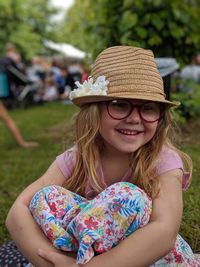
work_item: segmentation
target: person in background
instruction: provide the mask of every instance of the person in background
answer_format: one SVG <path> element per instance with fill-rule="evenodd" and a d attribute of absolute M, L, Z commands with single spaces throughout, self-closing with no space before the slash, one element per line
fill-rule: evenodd
<path fill-rule="evenodd" d="M 158 266 L 181 266 L 200 267 L 200 262 L 193 253 L 190 247 L 178 233 L 181 222 L 183 208 L 182 191 L 188 188 L 191 181 L 192 163 L 190 157 L 175 146 L 174 140 L 172 108 L 180 105 L 165 98 L 162 79 L 158 71 L 152 51 L 136 47 L 122 46 L 116 46 L 105 49 L 97 58 L 92 70 L 91 78 L 83 84 L 77 83 L 77 89 L 71 91 L 70 98 L 80 109 L 76 117 L 76 141 L 74 146 L 58 156 L 45 173 L 37 180 L 26 188 L 17 199 L 10 210 L 5 224 L 19 248 L 31 263 L 38 267 L 73 267 L 83 265 L 89 267 L 96 267 L 107 266 L 111 267 Z M 55 249 L 57 248 L 76 253 L 72 254 Z M 32 213 L 37 222 L 33 220 Z"/>
<path fill-rule="evenodd" d="M 62 66 L 64 67 L 61 67 L 61 76 L 57 78 L 57 82 L 59 94 L 61 100 L 68 100 L 70 92 L 74 89 L 75 85 L 75 83 L 72 75 L 68 72 L 68 68 L 66 66 Z"/>
<path fill-rule="evenodd" d="M 200 55 L 198 52 L 192 59 L 192 61 L 190 65 L 187 65 L 181 70 L 180 75 L 180 83 L 179 90 L 185 92 L 192 92 L 193 85 L 196 84 L 200 84 Z"/>
<path fill-rule="evenodd" d="M 82 68 L 81 63 L 75 62 L 71 64 L 68 67 L 68 73 L 73 76 L 73 78 L 74 82 L 79 81 L 79 82 L 81 81 L 82 73 Z"/>
<path fill-rule="evenodd" d="M 59 95 L 57 85 L 55 79 L 54 74 L 50 72 L 50 73 L 47 74 L 45 79 L 44 86 L 44 91 L 42 99 L 43 101 L 48 102 L 55 101 L 59 99 Z"/>
<path fill-rule="evenodd" d="M 81 83 L 82 83 L 88 79 L 90 71 L 90 67 L 88 63 L 87 62 L 83 62 L 82 66 L 82 70 Z"/>
<path fill-rule="evenodd" d="M 19 145 L 24 148 L 34 148 L 39 146 L 40 145 L 36 142 L 32 142 L 24 140 L 24 139 L 17 126 L 13 119 L 10 117 L 6 108 L 2 102 L 0 100 L 0 118 L 5 124 L 11 133 L 18 144 Z"/>
<path fill-rule="evenodd" d="M 191 63 L 191 64 L 185 66 L 181 71 L 181 78 L 189 79 L 193 79 L 196 82 L 198 82 L 200 74 L 199 75 L 200 71 L 200 55 L 198 52 L 197 54 L 193 56 Z"/>
<path fill-rule="evenodd" d="M 6 51 L 5 55 L 1 60 L 1 69 L 6 73 L 8 80 L 10 89 L 10 93 L 16 96 L 21 89 L 21 87 L 25 86 L 27 82 L 27 78 L 25 72 L 25 66 L 22 61 L 20 53 L 17 50 L 14 44 L 8 43 L 6 46 Z"/>

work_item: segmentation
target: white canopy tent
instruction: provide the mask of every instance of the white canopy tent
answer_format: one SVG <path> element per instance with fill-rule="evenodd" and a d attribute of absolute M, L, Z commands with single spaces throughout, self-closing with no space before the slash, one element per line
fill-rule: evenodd
<path fill-rule="evenodd" d="M 49 48 L 57 51 L 63 54 L 67 57 L 70 58 L 82 60 L 83 59 L 86 57 L 86 53 L 69 44 L 63 43 L 55 43 L 51 41 L 45 41 L 45 46 Z"/>

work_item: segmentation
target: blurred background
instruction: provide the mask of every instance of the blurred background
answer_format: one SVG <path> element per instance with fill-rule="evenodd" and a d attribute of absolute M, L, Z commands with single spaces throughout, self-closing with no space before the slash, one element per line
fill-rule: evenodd
<path fill-rule="evenodd" d="M 98 53 L 108 46 L 119 45 L 126 45 L 137 46 L 152 49 L 157 58 L 162 59 L 159 63 L 159 68 L 169 68 L 163 75 L 165 83 L 165 90 L 168 98 L 178 98 L 182 101 L 184 106 L 176 113 L 181 121 L 199 114 L 200 95 L 198 86 L 200 82 L 200 21 L 199 17 L 200 11 L 200 0 L 176 0 L 172 1 L 150 0 L 68 0 L 64 1 L 58 0 L 11 0 L 7 1 L 3 0 L 0 3 L 0 58 L 4 57 L 8 51 L 8 47 L 13 45 L 16 53 L 14 61 L 15 67 L 23 73 L 24 77 L 14 70 L 8 70 L 13 79 L 17 80 L 7 94 L 7 106 L 26 105 L 37 102 L 67 99 L 70 90 L 73 90 L 75 81 L 83 81 L 88 77 L 92 63 Z M 0 72 L 5 70 L 5 62 L 0 62 Z M 24 87 L 28 85 L 24 93 Z M 4 93 L 0 93 L 1 98 Z M 12 96 L 13 100 L 9 100 Z"/>
<path fill-rule="evenodd" d="M 24 150 L 18 146 L 6 129 L 4 123 L 0 120 L 0 241 L 1 245 L 9 236 L 4 226 L 5 217 L 11 204 L 22 189 L 42 174 L 53 159 L 67 147 L 73 144 L 73 128 L 71 119 L 76 111 L 69 100 L 69 92 L 75 88 L 75 81 L 82 82 L 88 78 L 91 67 L 97 54 L 108 46 L 119 45 L 137 46 L 152 49 L 155 55 L 157 64 L 164 81 L 165 93 L 169 99 L 182 101 L 181 105 L 174 113 L 184 136 L 184 141 L 179 144 L 184 150 L 190 154 L 194 162 L 194 174 L 193 183 L 189 190 L 184 195 L 184 201 L 185 205 L 183 223 L 181 227 L 181 234 L 191 245 L 195 252 L 200 251 L 200 175 L 200 143 L 199 138 L 200 118 L 200 0 L 85 0 L 0 0 L 0 100 L 23 133 L 26 138 L 35 140 L 41 145 L 34 150 Z"/>

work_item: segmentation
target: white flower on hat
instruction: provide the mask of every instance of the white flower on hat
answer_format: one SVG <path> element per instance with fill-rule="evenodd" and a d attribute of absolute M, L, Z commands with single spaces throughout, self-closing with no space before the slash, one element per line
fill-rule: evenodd
<path fill-rule="evenodd" d="M 89 77 L 87 81 L 84 81 L 83 85 L 82 83 L 81 85 L 79 81 L 75 82 L 77 88 L 72 91 L 69 96 L 70 100 L 71 100 L 78 97 L 94 95 L 107 95 L 107 86 L 109 83 L 105 76 L 99 76 L 95 82 L 94 84 L 93 82 L 93 78 Z"/>

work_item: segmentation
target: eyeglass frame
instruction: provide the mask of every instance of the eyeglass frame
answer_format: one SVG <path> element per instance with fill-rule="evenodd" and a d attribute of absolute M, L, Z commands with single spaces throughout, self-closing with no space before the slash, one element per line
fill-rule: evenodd
<path fill-rule="evenodd" d="M 133 111 L 135 107 L 136 108 L 139 115 L 141 119 L 147 123 L 153 123 L 157 121 L 159 121 L 163 118 L 164 114 L 164 108 L 160 103 L 153 101 L 146 101 L 141 104 L 132 104 L 132 102 L 130 100 L 126 99 L 111 99 L 113 100 L 105 101 L 104 102 L 106 105 L 107 111 L 109 115 L 112 119 L 118 120 L 122 120 L 125 119 L 130 116 L 130 115 Z M 130 111 L 125 117 L 121 118 L 116 118 L 111 115 L 109 111 L 109 104 L 113 101 L 115 100 L 121 100 L 125 101 L 129 103 L 131 107 Z M 149 121 L 143 118 L 141 114 L 140 108 L 144 105 L 148 103 L 158 103 L 158 104 L 160 108 L 160 115 L 158 119 L 151 121 Z"/>

